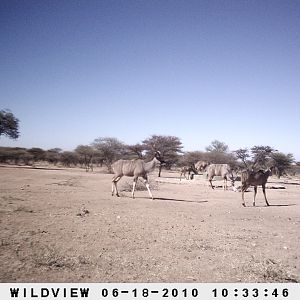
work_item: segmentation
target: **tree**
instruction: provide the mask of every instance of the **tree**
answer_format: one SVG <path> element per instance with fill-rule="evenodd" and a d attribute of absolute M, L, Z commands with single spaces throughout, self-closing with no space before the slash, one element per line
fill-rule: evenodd
<path fill-rule="evenodd" d="M 0 147 L 0 162 L 3 163 L 8 163 L 12 156 L 11 153 L 11 149 L 13 148 L 7 147 Z"/>
<path fill-rule="evenodd" d="M 178 161 L 179 157 L 179 153 L 182 153 L 182 149 L 183 147 L 181 142 L 179 138 L 174 136 L 152 135 L 151 137 L 143 141 L 143 146 L 144 144 L 148 156 L 154 156 L 155 151 L 159 151 L 161 155 L 161 157 L 164 162 L 166 168 L 169 168 Z M 161 177 L 162 163 L 159 168 L 159 172 L 158 176 Z"/>
<path fill-rule="evenodd" d="M 0 150 L 0 161 L 4 163 L 9 163 L 13 162 L 15 164 L 20 164 L 23 160 L 23 163 L 28 164 L 33 160 L 33 155 L 30 154 L 27 150 L 28 149 L 17 147 L 1 147 Z"/>
<path fill-rule="evenodd" d="M 288 153 L 290 154 L 285 154 L 280 152 L 276 152 L 271 154 L 271 163 L 270 161 L 271 166 L 275 167 L 275 170 L 277 171 L 277 175 L 279 179 L 287 170 L 288 170 L 292 167 L 292 163 L 295 161 L 293 155 L 294 154 Z"/>
<path fill-rule="evenodd" d="M 273 152 L 278 151 L 269 146 L 255 146 L 251 148 L 251 152 L 253 157 L 253 163 L 252 168 L 258 167 L 261 168 L 266 168 L 267 166 L 268 161 L 270 158 Z"/>
<path fill-rule="evenodd" d="M 128 156 L 129 156 L 132 157 L 130 156 L 136 157 L 141 159 L 142 157 L 143 159 L 143 152 L 146 150 L 144 145 L 140 144 L 133 144 L 135 145 L 130 145 L 126 146 L 126 147 L 128 151 Z"/>
<path fill-rule="evenodd" d="M 216 140 L 215 140 L 210 143 L 212 144 L 205 148 L 207 152 L 206 155 L 207 159 L 205 159 L 211 163 L 220 164 L 229 164 L 232 168 L 236 168 L 237 164 L 236 158 L 233 154 L 229 152 L 229 147 L 223 142 Z"/>
<path fill-rule="evenodd" d="M 46 159 L 45 158 L 45 154 L 46 154 L 44 150 L 40 148 L 32 148 L 28 150 L 28 154 L 29 153 L 33 156 L 33 160 L 36 162 L 42 160 Z"/>
<path fill-rule="evenodd" d="M 213 151 L 211 152 L 207 152 L 207 157 L 206 161 L 207 161 L 214 164 L 228 164 L 232 167 L 230 168 L 236 169 L 238 165 L 237 162 L 237 160 L 234 154 L 229 152 L 221 152 Z"/>
<path fill-rule="evenodd" d="M 226 144 L 220 141 L 216 140 L 215 140 L 211 142 L 211 145 L 210 145 L 205 148 L 207 150 L 205 151 L 212 152 L 224 153 L 228 152 L 229 148 Z"/>
<path fill-rule="evenodd" d="M 232 152 L 234 152 L 236 157 L 241 160 L 246 168 L 248 168 L 248 163 L 250 162 L 246 161 L 250 158 L 249 150 L 246 148 L 241 148 L 239 149 Z"/>
<path fill-rule="evenodd" d="M 1 135 L 5 135 L 9 137 L 9 138 L 16 139 L 19 137 L 19 121 L 10 111 L 6 110 L 1 110 L 0 113 L 0 138 L 1 136 Z"/>
<path fill-rule="evenodd" d="M 115 138 L 111 137 L 102 137 L 95 139 L 94 142 L 93 141 L 92 146 L 100 152 L 103 158 L 103 162 L 107 167 L 110 173 L 111 171 L 112 173 L 111 167 L 112 163 L 117 160 L 124 157 L 126 152 L 126 147 L 124 143 Z"/>
<path fill-rule="evenodd" d="M 207 153 L 200 151 L 189 151 L 191 152 L 186 152 L 182 155 L 180 156 L 179 161 L 179 165 L 182 166 L 189 166 L 199 161 L 207 161 Z"/>
<path fill-rule="evenodd" d="M 69 167 L 72 165 L 76 166 L 79 160 L 78 154 L 74 152 L 70 151 L 65 151 L 61 153 L 61 161 L 64 166 Z"/>
<path fill-rule="evenodd" d="M 53 163 L 55 165 L 60 161 L 62 149 L 58 148 L 52 148 L 54 149 L 50 149 L 45 152 L 45 160 L 50 163 Z"/>
<path fill-rule="evenodd" d="M 79 145 L 75 150 L 75 151 L 79 156 L 81 162 L 85 167 L 87 172 L 88 172 L 90 168 L 92 172 L 93 169 L 93 166 L 92 166 L 94 154 L 95 154 L 95 150 L 90 146 Z"/>

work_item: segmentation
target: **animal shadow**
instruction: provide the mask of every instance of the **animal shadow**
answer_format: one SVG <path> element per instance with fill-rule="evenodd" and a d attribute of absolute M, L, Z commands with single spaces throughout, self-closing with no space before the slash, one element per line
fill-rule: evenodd
<path fill-rule="evenodd" d="M 269 206 L 265 205 L 254 205 L 256 206 L 249 205 L 245 207 L 251 207 L 258 208 L 267 207 L 265 208 L 270 207 L 286 207 L 295 206 L 297 205 L 293 203 L 291 204 L 270 204 Z"/>
<path fill-rule="evenodd" d="M 198 204 L 209 202 L 206 200 L 200 201 L 194 200 L 180 199 L 170 198 L 158 197 L 154 197 L 154 202 L 155 200 L 168 201 L 184 202 L 196 203 L 200 203 Z"/>

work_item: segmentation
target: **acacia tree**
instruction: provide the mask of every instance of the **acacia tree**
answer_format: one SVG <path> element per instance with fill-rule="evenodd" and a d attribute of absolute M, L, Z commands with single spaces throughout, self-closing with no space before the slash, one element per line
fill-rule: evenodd
<path fill-rule="evenodd" d="M 183 147 L 181 142 L 179 138 L 174 136 L 153 135 L 147 139 L 143 141 L 143 146 L 144 144 L 148 156 L 153 156 L 155 152 L 155 151 L 159 151 L 162 159 L 166 168 L 169 168 L 177 162 L 179 158 L 179 153 L 182 153 L 182 149 Z M 161 176 L 162 164 L 159 166 L 159 170 L 158 177 L 160 177 Z"/>
<path fill-rule="evenodd" d="M 126 147 L 124 143 L 120 141 L 116 138 L 110 137 L 102 137 L 95 139 L 92 145 L 95 149 L 99 151 L 99 152 L 103 158 L 103 162 L 107 167 L 109 172 L 113 172 L 111 166 L 113 162 L 121 158 L 123 158 L 126 152 Z"/>
<path fill-rule="evenodd" d="M 45 156 L 46 161 L 50 162 L 48 163 L 53 163 L 55 165 L 60 161 L 60 157 L 61 155 L 62 149 L 58 148 L 52 148 L 54 149 L 50 149 L 46 151 Z"/>
<path fill-rule="evenodd" d="M 72 165 L 76 166 L 79 161 L 79 157 L 78 154 L 72 151 L 65 151 L 61 153 L 61 158 L 60 156 L 61 162 L 62 164 L 67 167 L 71 167 L 71 165 Z"/>
<path fill-rule="evenodd" d="M 212 163 L 220 164 L 223 163 L 229 164 L 232 168 L 236 168 L 237 164 L 236 158 L 233 154 L 229 152 L 229 147 L 223 142 L 217 141 L 219 140 L 214 140 L 206 149 L 207 153 L 206 154 L 207 159 L 206 160 Z"/>
<path fill-rule="evenodd" d="M 32 148 L 28 150 L 27 149 L 28 153 L 30 153 L 32 155 L 33 159 L 35 162 L 44 160 L 45 158 L 45 151 L 43 149 L 35 147 L 36 148 Z"/>
<path fill-rule="evenodd" d="M 93 171 L 93 159 L 95 152 L 95 150 L 90 146 L 79 145 L 75 150 L 75 151 L 79 156 L 79 158 L 81 162 L 84 166 L 87 173 L 89 170 Z"/>
<path fill-rule="evenodd" d="M 1 136 L 1 135 L 5 135 L 9 137 L 9 138 L 16 139 L 19 137 L 19 121 L 10 111 L 6 110 L 1 110 L 0 113 L 0 138 Z"/>
<path fill-rule="evenodd" d="M 248 160 L 250 157 L 249 150 L 246 148 L 240 148 L 240 149 L 233 151 L 237 159 L 240 159 L 243 163 L 246 168 L 248 168 L 249 161 Z"/>
<path fill-rule="evenodd" d="M 271 157 L 273 153 L 278 151 L 269 146 L 253 146 L 251 149 L 252 157 L 253 155 L 253 163 L 252 168 L 258 167 L 261 168 L 266 168 L 268 163 L 268 161 Z"/>
<path fill-rule="evenodd" d="M 278 178 L 279 178 L 287 172 L 292 166 L 292 164 L 295 160 L 292 153 L 285 154 L 280 152 L 276 152 L 271 154 L 271 163 L 270 161 L 271 166 L 275 167 L 275 169 L 277 173 Z"/>
<path fill-rule="evenodd" d="M 211 152 L 224 153 L 228 152 L 229 148 L 228 145 L 227 145 L 223 142 L 217 140 L 213 140 L 215 141 L 212 141 L 210 145 L 205 148 L 206 151 Z"/>
<path fill-rule="evenodd" d="M 143 158 L 143 152 L 146 150 L 144 145 L 140 144 L 136 144 L 132 145 L 127 145 L 126 147 L 128 154 L 129 158 L 133 157 L 138 158 Z"/>
<path fill-rule="evenodd" d="M 269 166 L 275 166 L 277 165 L 276 161 L 272 158 L 273 156 L 279 160 L 279 157 L 282 158 L 282 155 L 276 156 L 277 153 L 276 150 L 269 146 L 254 146 L 250 149 L 251 151 L 251 155 L 249 154 L 249 150 L 246 148 L 241 148 L 237 150 L 234 151 L 236 158 L 241 160 L 246 168 L 250 169 L 262 168 L 266 168 Z M 277 164 L 280 165 L 280 163 Z"/>
<path fill-rule="evenodd" d="M 10 163 L 19 164 L 22 162 L 25 164 L 29 164 L 33 159 L 33 155 L 30 154 L 26 148 L 14 147 L 0 147 L 0 161 L 4 163 Z"/>
<path fill-rule="evenodd" d="M 184 166 L 189 166 L 194 164 L 199 161 L 206 161 L 207 159 L 207 153 L 200 151 L 188 151 L 190 152 L 185 152 L 184 154 L 180 156 L 179 163 L 179 165 Z"/>

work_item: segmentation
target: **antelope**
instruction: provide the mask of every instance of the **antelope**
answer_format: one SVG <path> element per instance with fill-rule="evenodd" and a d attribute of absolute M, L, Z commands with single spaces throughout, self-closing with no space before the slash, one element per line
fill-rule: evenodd
<path fill-rule="evenodd" d="M 208 179 L 213 190 L 214 188 L 212 184 L 212 180 L 214 176 L 221 176 L 223 179 L 223 190 L 227 190 L 227 180 L 228 178 L 231 180 L 233 188 L 235 189 L 234 186 L 234 178 L 233 173 L 231 167 L 227 164 L 211 164 L 206 168 Z"/>
<path fill-rule="evenodd" d="M 255 206 L 255 200 L 257 192 L 257 186 L 261 184 L 264 196 L 267 206 L 269 206 L 270 205 L 267 199 L 265 189 L 266 184 L 269 176 L 272 176 L 273 171 L 273 167 L 265 171 L 263 170 L 256 171 L 252 170 L 246 170 L 242 171 L 241 176 L 242 188 L 241 186 L 243 204 L 241 204 L 245 207 L 246 206 L 244 198 L 244 193 L 250 186 L 254 186 L 254 193 L 253 206 Z"/>
<path fill-rule="evenodd" d="M 135 188 L 138 178 L 138 177 L 142 177 L 150 196 L 153 201 L 153 196 L 150 189 L 148 181 L 148 174 L 155 169 L 158 164 L 163 162 L 159 151 L 156 151 L 154 157 L 150 162 L 146 162 L 141 159 L 127 160 L 119 160 L 113 163 L 112 167 L 114 174 L 112 181 L 112 196 L 114 196 L 114 192 L 116 192 L 116 196 L 119 197 L 117 186 L 118 181 L 124 176 L 133 177 L 132 199 L 134 196 Z"/>
<path fill-rule="evenodd" d="M 209 166 L 210 163 L 205 161 L 198 161 L 195 165 L 195 167 L 198 172 L 202 172 L 206 170 L 205 169 Z"/>
<path fill-rule="evenodd" d="M 196 174 L 198 174 L 198 173 L 194 165 L 193 164 L 189 166 L 185 166 L 181 168 L 180 173 L 181 171 L 180 176 L 180 182 L 181 180 L 182 174 L 186 179 L 190 179 L 190 173 L 193 172 Z M 186 177 L 186 173 L 188 173 L 188 177 Z"/>

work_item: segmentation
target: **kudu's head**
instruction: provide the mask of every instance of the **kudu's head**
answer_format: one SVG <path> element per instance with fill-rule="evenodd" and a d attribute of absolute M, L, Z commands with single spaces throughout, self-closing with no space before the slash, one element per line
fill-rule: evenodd
<path fill-rule="evenodd" d="M 190 168 L 190 170 L 194 172 L 194 173 L 198 175 L 198 171 L 195 166 L 194 164 L 191 164 L 189 168 Z"/>
<path fill-rule="evenodd" d="M 272 166 L 268 168 L 266 172 L 268 172 L 269 176 L 276 175 L 278 175 L 278 168 L 276 166 Z"/>
<path fill-rule="evenodd" d="M 166 162 L 164 161 L 160 151 L 157 150 L 156 152 L 155 150 L 154 157 L 162 164 Z"/>

